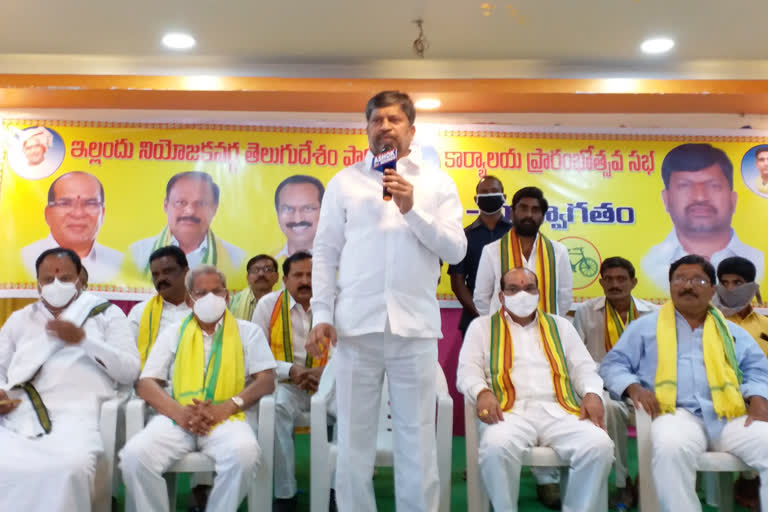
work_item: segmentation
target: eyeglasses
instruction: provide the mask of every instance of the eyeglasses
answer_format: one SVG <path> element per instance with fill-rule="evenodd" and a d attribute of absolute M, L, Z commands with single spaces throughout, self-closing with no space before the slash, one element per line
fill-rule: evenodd
<path fill-rule="evenodd" d="M 272 273 L 276 272 L 276 270 L 269 266 L 252 266 L 248 271 L 249 274 L 265 274 Z"/>
<path fill-rule="evenodd" d="M 675 286 L 681 286 L 687 283 L 693 286 L 706 286 L 711 284 L 709 279 L 701 277 L 694 277 L 690 278 L 680 277 L 676 277 L 671 280 L 671 284 Z"/>
<path fill-rule="evenodd" d="M 312 205 L 307 205 L 296 207 L 285 205 L 281 205 L 278 212 L 282 215 L 289 215 L 293 214 L 298 210 L 302 214 L 306 215 L 311 214 L 315 212 L 321 207 Z"/>
<path fill-rule="evenodd" d="M 79 199 L 63 198 L 48 203 L 48 206 L 56 209 L 62 212 L 67 213 L 71 212 L 79 206 L 88 214 L 94 215 L 99 213 L 103 206 L 103 202 L 97 199 Z"/>
<path fill-rule="evenodd" d="M 206 200 L 202 200 L 188 201 L 185 199 L 179 199 L 169 202 L 173 208 L 179 210 L 184 209 L 191 205 L 192 208 L 196 210 L 210 207 L 212 203 Z"/>

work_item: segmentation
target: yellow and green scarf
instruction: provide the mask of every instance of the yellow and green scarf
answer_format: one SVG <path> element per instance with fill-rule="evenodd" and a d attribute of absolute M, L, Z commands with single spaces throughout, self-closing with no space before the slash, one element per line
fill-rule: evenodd
<path fill-rule="evenodd" d="M 191 314 L 183 321 L 179 330 L 177 351 L 175 356 L 172 389 L 174 399 L 182 405 L 192 404 L 194 398 L 200 401 L 209 400 L 215 404 L 226 402 L 243 390 L 245 383 L 245 373 L 243 347 L 236 319 L 229 311 L 225 310 L 223 322 L 215 332 L 208 362 L 204 362 L 204 349 L 203 334 L 195 316 Z M 241 411 L 227 418 L 233 420 L 244 421 L 246 415 Z"/>
<path fill-rule="evenodd" d="M 137 345 L 141 360 L 141 368 L 143 368 L 156 339 L 160 324 L 163 306 L 163 298 L 158 294 L 149 300 L 142 314 L 139 326 L 139 332 L 137 341 Z"/>
<path fill-rule="evenodd" d="M 290 295 L 287 290 L 283 290 L 280 294 L 272 312 L 270 320 L 270 347 L 276 360 L 292 363 L 294 362 L 293 349 L 293 343 L 290 310 Z M 324 366 L 327 361 L 327 348 L 325 346 L 323 358 L 315 359 L 307 352 L 305 363 L 305 368 L 313 368 Z"/>
<path fill-rule="evenodd" d="M 209 229 L 206 236 L 207 240 L 207 244 L 201 260 L 201 264 L 207 264 L 215 266 L 227 275 L 234 275 L 235 269 L 227 251 L 220 240 L 213 234 L 211 229 Z M 152 252 L 162 247 L 168 246 L 172 244 L 172 237 L 169 227 L 166 225 L 156 239 L 152 248 Z M 150 266 L 148 261 L 144 271 L 148 277 L 151 277 Z"/>
<path fill-rule="evenodd" d="M 740 390 L 742 375 L 736 359 L 734 340 L 720 311 L 710 304 L 704 324 L 702 339 L 704 363 L 714 409 L 719 418 L 725 417 L 731 420 L 747 413 Z M 674 413 L 676 404 L 677 390 L 677 340 L 675 310 L 673 302 L 669 301 L 662 306 L 659 314 L 656 331 L 657 341 L 657 367 L 655 379 L 655 393 L 662 413 Z"/>
<path fill-rule="evenodd" d="M 235 317 L 242 320 L 251 321 L 257 302 L 250 287 L 247 287 L 232 297 L 229 308 Z"/>
<path fill-rule="evenodd" d="M 508 411 L 513 407 L 515 399 L 515 389 L 510 377 L 510 372 L 513 366 L 514 356 L 513 341 L 502 309 L 491 316 L 490 358 L 492 389 L 500 404 L 503 411 Z M 580 414 L 580 406 L 571 384 L 566 361 L 558 329 L 553 317 L 539 309 L 537 316 L 538 328 L 543 348 L 551 369 L 553 386 L 557 402 L 569 413 L 576 415 Z"/>
<path fill-rule="evenodd" d="M 555 258 L 554 249 L 551 241 L 539 232 L 536 247 L 536 274 L 538 282 L 539 296 L 539 308 L 548 313 L 557 314 L 557 292 Z M 512 228 L 502 236 L 500 243 L 500 251 L 501 273 L 502 277 L 509 269 L 525 267 L 519 237 Z"/>
<path fill-rule="evenodd" d="M 607 353 L 613 348 L 618 341 L 624 330 L 629 323 L 637 318 L 637 310 L 633 298 L 630 296 L 630 303 L 627 315 L 627 320 L 626 325 L 619 314 L 606 297 L 605 301 L 605 349 Z"/>

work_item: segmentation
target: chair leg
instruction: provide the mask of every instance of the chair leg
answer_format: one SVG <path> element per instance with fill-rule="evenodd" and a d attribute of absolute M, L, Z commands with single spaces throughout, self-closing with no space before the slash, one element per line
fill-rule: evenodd
<path fill-rule="evenodd" d="M 163 476 L 166 482 L 168 492 L 169 504 L 169 510 L 174 511 L 176 510 L 176 503 L 177 481 L 178 473 L 165 473 Z"/>
<path fill-rule="evenodd" d="M 719 480 L 722 473 L 707 472 L 702 474 L 702 484 L 704 488 L 706 504 L 713 507 L 719 507 L 719 499 L 720 491 Z"/>
<path fill-rule="evenodd" d="M 733 483 L 733 476 L 732 472 L 721 472 L 717 474 L 717 480 L 719 489 L 718 498 L 720 512 L 733 512 L 734 506 Z"/>

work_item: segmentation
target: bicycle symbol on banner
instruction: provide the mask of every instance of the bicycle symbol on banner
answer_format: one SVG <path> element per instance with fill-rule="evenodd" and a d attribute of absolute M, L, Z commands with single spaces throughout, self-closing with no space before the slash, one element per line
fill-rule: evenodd
<path fill-rule="evenodd" d="M 584 254 L 584 247 L 576 247 L 568 248 L 568 251 L 571 268 L 574 273 L 578 270 L 585 278 L 593 278 L 597 274 L 599 267 L 597 261 L 593 258 L 589 257 Z"/>

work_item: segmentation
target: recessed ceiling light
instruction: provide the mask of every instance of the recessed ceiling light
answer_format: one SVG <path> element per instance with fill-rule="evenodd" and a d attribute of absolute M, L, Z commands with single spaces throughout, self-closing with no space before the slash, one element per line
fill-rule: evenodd
<path fill-rule="evenodd" d="M 668 52 L 673 48 L 675 44 L 673 40 L 668 38 L 661 37 L 659 38 L 653 38 L 645 40 L 641 45 L 641 50 L 647 54 L 660 54 Z"/>
<path fill-rule="evenodd" d="M 425 98 L 415 102 L 415 107 L 419 109 L 436 109 L 440 107 L 441 103 L 438 99 L 430 98 Z"/>
<path fill-rule="evenodd" d="M 183 33 L 168 33 L 162 37 L 162 43 L 167 47 L 172 49 L 181 50 L 188 49 L 195 46 L 195 39 L 190 35 Z"/>

